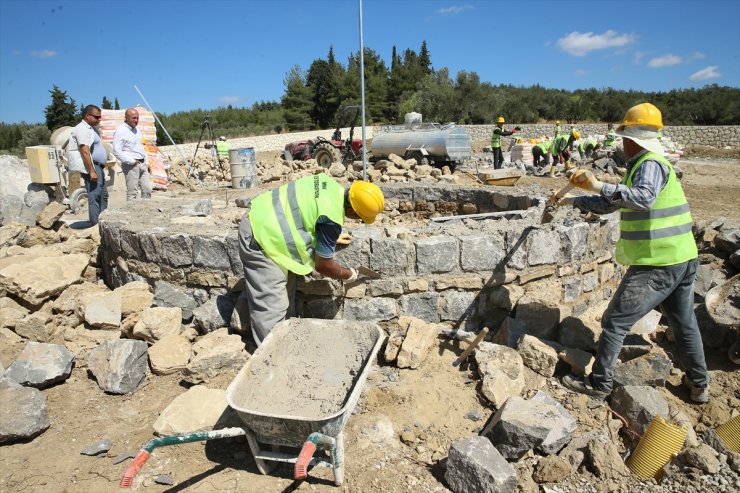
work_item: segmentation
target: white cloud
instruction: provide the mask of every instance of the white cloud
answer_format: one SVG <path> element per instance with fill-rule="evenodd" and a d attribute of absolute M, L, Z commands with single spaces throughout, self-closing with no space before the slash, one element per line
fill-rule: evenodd
<path fill-rule="evenodd" d="M 696 72 L 689 77 L 690 80 L 695 81 L 705 80 L 714 78 L 718 78 L 722 75 L 718 71 L 718 66 L 709 66 L 705 68 Z"/>
<path fill-rule="evenodd" d="M 31 56 L 37 58 L 44 59 L 53 57 L 57 55 L 57 51 L 48 50 L 44 49 L 46 50 L 33 51 L 31 52 Z"/>
<path fill-rule="evenodd" d="M 669 53 L 652 59 L 646 64 L 650 68 L 658 68 L 680 64 L 683 61 L 681 57 Z"/>
<path fill-rule="evenodd" d="M 557 40 L 557 46 L 563 51 L 573 56 L 583 56 L 592 51 L 604 49 L 622 47 L 633 43 L 636 39 L 634 35 L 630 34 L 624 34 L 620 35 L 611 29 L 601 34 L 597 35 L 591 32 L 586 33 L 572 32 L 566 36 Z"/>
<path fill-rule="evenodd" d="M 578 76 L 586 76 L 590 74 L 591 73 L 587 70 L 583 69 L 576 69 L 575 71 L 575 75 Z"/>
<path fill-rule="evenodd" d="M 438 9 L 438 13 L 443 14 L 458 14 L 468 10 L 472 10 L 475 8 L 469 4 L 459 5 L 442 8 Z"/>
<path fill-rule="evenodd" d="M 240 97 L 236 96 L 225 96 L 218 99 L 219 102 L 227 105 L 234 104 L 240 101 L 241 99 Z"/>

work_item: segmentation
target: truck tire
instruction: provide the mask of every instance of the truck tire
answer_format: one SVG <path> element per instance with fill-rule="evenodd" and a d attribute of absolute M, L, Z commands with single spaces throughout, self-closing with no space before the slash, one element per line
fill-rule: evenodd
<path fill-rule="evenodd" d="M 87 192 L 85 188 L 79 188 L 73 192 L 70 198 L 70 209 L 73 214 L 86 212 L 87 208 Z"/>
<path fill-rule="evenodd" d="M 415 159 L 417 163 L 417 166 L 422 166 L 429 165 L 430 163 L 428 156 L 424 155 L 422 152 L 418 151 L 412 153 L 409 157 Z"/>
<path fill-rule="evenodd" d="M 331 144 L 327 142 L 322 142 L 317 144 L 314 152 L 314 156 L 318 165 L 324 168 L 329 168 L 333 162 L 341 162 L 341 157 L 338 150 Z"/>

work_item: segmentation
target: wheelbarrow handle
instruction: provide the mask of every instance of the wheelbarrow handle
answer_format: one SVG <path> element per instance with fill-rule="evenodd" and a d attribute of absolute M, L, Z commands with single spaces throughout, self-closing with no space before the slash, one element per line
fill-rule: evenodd
<path fill-rule="evenodd" d="M 308 469 L 318 445 L 322 446 L 325 449 L 334 449 L 337 443 L 336 439 L 327 435 L 318 432 L 314 432 L 309 435 L 300 452 L 294 466 L 294 480 L 305 480 L 308 475 Z"/>
<path fill-rule="evenodd" d="M 119 485 L 120 488 L 126 489 L 130 488 L 134 480 L 138 473 L 150 456 L 150 453 L 145 450 L 141 450 L 134 459 L 132 463 L 128 467 L 125 472 Z"/>

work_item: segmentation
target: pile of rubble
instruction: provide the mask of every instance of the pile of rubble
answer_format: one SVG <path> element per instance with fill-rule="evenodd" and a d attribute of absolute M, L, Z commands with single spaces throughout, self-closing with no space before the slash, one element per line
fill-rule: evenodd
<path fill-rule="evenodd" d="M 363 166 L 361 161 L 354 161 L 349 167 L 336 161 L 327 169 L 318 165 L 314 159 L 288 161 L 277 156 L 272 160 L 258 160 L 256 165 L 259 184 L 276 182 L 283 183 L 323 172 L 337 178 L 352 181 L 362 179 Z M 415 159 L 404 159 L 392 153 L 388 159 L 367 164 L 368 181 L 378 183 L 400 183 L 414 181 L 453 183 L 458 183 L 459 179 L 448 166 L 438 168 L 428 165 L 418 165 Z M 191 162 L 190 168 L 182 161 L 176 162 L 170 170 L 170 181 L 185 185 L 185 177 L 190 170 L 190 177 L 195 177 L 206 185 L 223 185 L 231 181 L 229 161 L 210 156 L 200 156 Z"/>

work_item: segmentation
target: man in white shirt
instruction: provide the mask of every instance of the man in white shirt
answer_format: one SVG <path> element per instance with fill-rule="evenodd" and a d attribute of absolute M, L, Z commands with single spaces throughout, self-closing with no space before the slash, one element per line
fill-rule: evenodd
<path fill-rule="evenodd" d="M 108 158 L 108 154 L 104 146 L 97 129 L 101 118 L 101 109 L 94 105 L 88 105 L 83 110 L 83 120 L 73 128 L 67 149 L 68 165 L 70 172 L 79 172 L 84 181 L 88 196 L 88 208 L 89 220 L 92 225 L 96 225 L 100 214 L 107 208 L 108 200 L 108 191 L 106 185 L 104 168 Z"/>
<path fill-rule="evenodd" d="M 142 199 L 147 199 L 151 197 L 152 188 L 145 150 L 143 145 L 141 133 L 137 129 L 139 114 L 137 110 L 133 108 L 126 109 L 124 123 L 118 126 L 113 136 L 113 154 L 120 161 L 125 178 L 127 190 L 127 201 L 136 199 L 140 190 Z"/>

